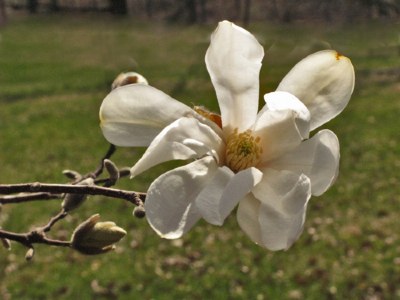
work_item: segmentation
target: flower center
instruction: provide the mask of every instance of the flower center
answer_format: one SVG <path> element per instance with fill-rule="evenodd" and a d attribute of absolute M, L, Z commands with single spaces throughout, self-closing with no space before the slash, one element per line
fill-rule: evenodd
<path fill-rule="evenodd" d="M 232 171 L 237 172 L 253 166 L 257 165 L 261 158 L 262 150 L 260 143 L 260 137 L 254 137 L 250 130 L 245 131 L 241 133 L 238 133 L 238 129 L 235 129 L 234 131 L 228 138 L 226 149 L 226 164 Z"/>
<path fill-rule="evenodd" d="M 194 110 L 199 114 L 204 117 L 210 120 L 216 124 L 221 128 L 222 128 L 222 125 L 221 116 L 217 114 L 211 112 L 201 106 L 194 106 Z"/>

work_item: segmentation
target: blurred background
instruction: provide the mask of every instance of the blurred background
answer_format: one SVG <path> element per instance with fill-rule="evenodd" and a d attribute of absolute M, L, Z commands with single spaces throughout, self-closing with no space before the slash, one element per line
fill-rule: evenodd
<path fill-rule="evenodd" d="M 292 0 L 272 0 L 268 1 L 256 0 L 234 0 L 230 1 L 216 0 L 183 0 L 179 1 L 167 0 L 75 0 L 71 1 L 59 0 L 0 0 L 2 23 L 6 17 L 6 11 L 27 11 L 31 13 L 46 13 L 67 11 L 84 12 L 109 12 L 122 15 L 128 15 L 140 19 L 165 20 L 170 22 L 203 23 L 220 20 L 225 18 L 236 21 L 240 20 L 247 24 L 252 21 L 276 21 L 288 23 L 298 21 L 321 20 L 331 22 L 353 22 L 365 19 L 390 18 L 397 18 L 400 12 L 400 1 L 396 0 L 345 0 L 329 1 L 307 0 L 298 1 Z"/>
<path fill-rule="evenodd" d="M 260 96 L 274 90 L 294 64 L 309 54 L 322 49 L 334 49 L 352 59 L 356 73 L 356 87 L 351 101 L 342 114 L 324 126 L 337 133 L 341 146 L 341 166 L 338 181 L 326 194 L 311 199 L 303 235 L 289 251 L 271 252 L 254 245 L 240 230 L 233 213 L 222 227 L 215 227 L 202 221 L 182 239 L 172 241 L 160 239 L 143 220 L 132 217 L 132 207 L 123 201 L 98 196 L 89 198 L 81 207 L 52 229 L 50 237 L 67 240 L 75 227 L 94 213 L 100 213 L 103 221 L 114 221 L 128 232 L 115 251 L 101 256 L 86 256 L 66 249 L 37 246 L 34 259 L 27 263 L 24 258 L 26 249 L 14 242 L 11 252 L 0 247 L 0 299 L 226 299 L 400 299 L 400 195 L 399 180 L 400 154 L 399 138 L 400 118 L 400 0 L 302 0 L 238 0 L 234 1 L 186 0 L 78 1 L 0 0 L 0 183 L 40 182 L 68 183 L 61 170 L 74 169 L 84 174 L 94 170 L 108 147 L 99 127 L 98 110 L 114 79 L 120 72 L 137 71 L 146 77 L 152 85 L 188 105 L 201 105 L 218 112 L 215 94 L 203 60 L 211 35 L 219 20 L 228 19 L 253 32 L 266 51 L 260 76 Z M 9 231 L 24 232 L 47 223 L 48 219 L 59 211 L 60 200 L 3 205 L 0 215 L 0 226 Z M 151 181 L 172 166 L 163 164 L 132 180 L 122 178 L 116 187 L 145 192 Z M 112 159 L 119 167 L 132 166 L 145 149 L 119 148 Z"/>

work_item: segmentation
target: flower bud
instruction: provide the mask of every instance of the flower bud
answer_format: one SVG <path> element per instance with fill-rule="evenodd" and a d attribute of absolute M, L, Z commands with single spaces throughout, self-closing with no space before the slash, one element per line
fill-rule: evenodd
<path fill-rule="evenodd" d="M 119 171 L 117 167 L 111 160 L 105 159 L 103 163 L 104 163 L 104 166 L 109 174 L 109 178 L 107 182 L 106 186 L 113 186 L 118 180 L 120 176 Z"/>
<path fill-rule="evenodd" d="M 95 214 L 76 228 L 72 236 L 71 241 L 72 248 L 84 254 L 92 255 L 97 254 L 101 254 L 109 251 L 114 249 L 114 244 L 120 240 L 126 235 L 126 231 L 120 227 L 119 227 L 113 222 L 99 222 L 100 217 L 99 214 Z"/>
<path fill-rule="evenodd" d="M 63 173 L 67 178 L 74 180 L 80 180 L 82 177 L 82 175 L 76 171 L 72 170 L 63 170 L 62 174 Z"/>
<path fill-rule="evenodd" d="M 120 168 L 119 171 L 119 175 L 120 179 L 122 177 L 130 176 L 130 169 L 132 168 L 128 167 L 122 167 L 124 168 Z"/>
<path fill-rule="evenodd" d="M 80 206 L 86 198 L 88 196 L 85 194 L 72 194 L 69 193 L 65 194 L 64 199 L 62 203 L 62 207 L 64 211 L 68 212 Z M 86 179 L 78 183 L 78 185 L 84 185 L 89 186 L 94 184 L 94 182 L 93 178 L 86 178 Z"/>
<path fill-rule="evenodd" d="M 9 240 L 5 238 L 1 238 L 0 241 L 1 239 L 2 245 L 3 245 L 5 249 L 10 250 L 11 250 L 11 244 Z"/>
<path fill-rule="evenodd" d="M 25 259 L 28 261 L 32 260 L 34 256 L 34 248 L 29 248 L 25 255 Z"/>
<path fill-rule="evenodd" d="M 133 215 L 138 218 L 142 218 L 145 217 L 145 210 L 144 206 L 140 206 L 142 205 L 135 207 L 133 211 Z"/>
<path fill-rule="evenodd" d="M 134 72 L 128 72 L 126 73 L 122 73 L 117 76 L 112 84 L 112 90 L 118 87 L 130 84 L 144 84 L 148 85 L 148 81 L 143 76 L 138 73 Z"/>

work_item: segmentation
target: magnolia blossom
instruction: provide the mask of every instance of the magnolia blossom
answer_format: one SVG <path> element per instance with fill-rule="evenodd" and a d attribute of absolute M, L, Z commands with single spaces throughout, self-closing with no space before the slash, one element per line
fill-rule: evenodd
<path fill-rule="evenodd" d="M 143 156 L 131 169 L 131 175 L 135 176 L 155 165 L 170 160 L 189 160 L 188 164 L 169 171 L 157 178 L 148 189 L 145 205 L 147 219 L 153 229 L 162 237 L 172 239 L 182 237 L 201 217 L 211 224 L 220 225 L 238 204 L 237 219 L 241 228 L 255 243 L 272 250 L 287 249 L 297 240 L 303 229 L 308 201 L 312 195 L 321 195 L 332 185 L 338 175 L 339 155 L 339 144 L 336 135 L 331 130 L 321 130 L 309 138 L 309 132 L 325 123 L 340 113 L 348 103 L 354 87 L 354 69 L 349 59 L 332 50 L 321 51 L 307 57 L 298 63 L 281 82 L 276 91 L 264 95 L 265 105 L 258 112 L 259 90 L 259 74 L 264 53 L 262 47 L 251 33 L 227 21 L 222 21 L 212 36 L 211 43 L 205 57 L 206 65 L 216 92 L 221 115 L 214 114 L 201 107 L 190 108 L 149 85 L 131 85 L 115 89 L 105 99 L 100 110 L 101 126 L 106 139 L 114 144 L 122 146 L 149 146 Z"/>

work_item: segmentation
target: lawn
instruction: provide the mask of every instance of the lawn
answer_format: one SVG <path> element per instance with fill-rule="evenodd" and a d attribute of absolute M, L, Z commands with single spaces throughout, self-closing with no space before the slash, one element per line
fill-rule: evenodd
<path fill-rule="evenodd" d="M 398 185 L 400 161 L 399 129 L 400 93 L 400 23 L 377 23 L 332 26 L 259 24 L 250 25 L 249 30 L 256 35 L 266 50 L 261 77 L 261 95 L 274 89 L 282 78 L 299 59 L 315 51 L 331 47 L 351 58 L 356 70 L 356 88 L 349 105 L 339 117 L 324 126 L 336 132 L 341 144 L 341 163 L 340 176 L 334 187 L 322 196 L 311 198 L 303 235 L 289 251 L 271 252 L 254 245 L 240 230 L 233 213 L 222 228 L 201 222 L 182 239 L 173 241 L 162 240 L 151 230 L 144 219 L 135 219 L 131 213 L 133 207 L 121 200 L 92 197 L 77 211 L 55 226 L 51 233 L 53 237 L 68 239 L 71 232 L 79 223 L 94 213 L 100 213 L 103 220 L 113 220 L 128 232 L 115 251 L 101 256 L 85 256 L 67 249 L 37 246 L 35 258 L 27 263 L 24 258 L 26 249 L 14 243 L 10 252 L 0 247 L 0 298 L 9 299 L 301 299 L 400 299 L 400 190 Z M 152 85 L 188 104 L 204 105 L 211 109 L 217 109 L 215 95 L 204 64 L 204 55 L 209 43 L 209 36 L 216 24 L 189 27 L 152 23 L 143 23 L 101 15 L 71 16 L 40 16 L 16 18 L 0 31 L 0 183 L 32 182 L 66 182 L 61 170 L 72 169 L 85 173 L 94 170 L 108 146 L 99 129 L 98 110 L 115 76 L 122 71 L 137 70 L 147 78 Z M 59 208 L 59 200 L 3 206 L 0 216 L 0 224 L 5 229 L 22 232 L 44 224 Z M 134 180 L 122 179 L 117 187 L 145 192 L 151 181 L 167 167 L 162 164 Z M 118 166 L 132 166 L 144 149 L 121 149 L 112 158 Z"/>

